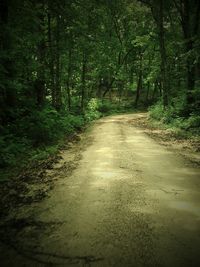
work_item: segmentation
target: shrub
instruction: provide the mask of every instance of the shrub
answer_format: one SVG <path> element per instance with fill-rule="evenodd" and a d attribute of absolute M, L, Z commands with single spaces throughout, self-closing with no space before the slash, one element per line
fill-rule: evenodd
<path fill-rule="evenodd" d="M 165 111 L 160 101 L 149 109 L 150 113 L 150 117 L 156 120 L 162 121 L 164 123 L 169 125 L 169 127 L 182 129 L 183 130 L 190 130 L 194 133 L 199 133 L 200 123 L 200 115 L 192 113 L 188 118 L 188 113 L 186 116 L 185 110 L 186 110 L 185 106 L 185 102 L 183 100 L 182 102 L 177 100 L 177 104 L 176 105 L 172 103 L 173 105 L 169 106 Z"/>
<path fill-rule="evenodd" d="M 77 116 L 69 114 L 65 112 L 59 113 L 55 109 L 47 107 L 45 109 L 31 113 L 30 115 L 26 116 L 15 121 L 12 125 L 7 127 L 0 138 L 0 167 L 5 167 L 15 165 L 16 159 L 22 156 L 26 153 L 27 154 L 31 153 L 33 159 L 41 159 L 47 157 L 51 152 L 55 150 L 53 145 L 58 141 L 56 140 L 62 139 L 66 135 L 70 135 L 76 131 L 81 129 L 84 125 L 85 121 L 83 116 Z"/>
<path fill-rule="evenodd" d="M 62 123 L 61 118 L 59 114 L 56 110 L 52 109 L 45 109 L 41 111 L 37 111 L 30 116 L 27 120 L 26 122 L 28 127 L 23 131 L 27 133 L 27 137 L 32 140 L 35 145 L 43 144 L 47 144 L 52 142 L 62 135 L 63 121 Z M 68 124 L 69 131 L 71 130 L 69 125 Z"/>
<path fill-rule="evenodd" d="M 17 121 L 12 127 L 11 132 L 15 132 L 18 137 L 22 137 L 26 138 L 32 141 L 33 146 L 48 145 L 53 143 L 64 136 L 64 135 L 68 135 L 72 134 L 76 130 L 78 130 L 82 128 L 85 122 L 83 116 L 77 116 L 66 113 L 68 112 L 63 112 L 59 113 L 54 109 L 48 107 L 39 111 L 35 111 L 29 115 Z"/>
<path fill-rule="evenodd" d="M 17 138 L 13 135 L 12 134 L 8 134 L 0 137 L 0 167 L 14 166 L 17 162 L 16 163 L 16 158 L 20 155 L 26 152 L 30 147 L 28 140 Z"/>
<path fill-rule="evenodd" d="M 185 126 L 186 129 L 193 128 L 200 128 L 200 115 L 191 115 L 188 119 Z"/>
<path fill-rule="evenodd" d="M 152 118 L 156 120 L 160 120 L 164 117 L 163 116 L 164 109 L 162 104 L 161 101 L 157 103 L 149 108 L 150 116 Z"/>
<path fill-rule="evenodd" d="M 99 105 L 99 100 L 95 98 L 92 98 L 88 103 L 86 109 L 84 116 L 84 117 L 86 121 L 87 122 L 97 119 L 101 117 L 101 114 L 98 109 Z"/>
<path fill-rule="evenodd" d="M 101 113 L 97 111 L 86 111 L 84 117 L 86 122 L 89 122 L 93 120 L 97 119 L 101 117 Z"/>
<path fill-rule="evenodd" d="M 119 107 L 115 104 L 110 102 L 111 101 L 106 100 L 102 100 L 104 101 L 99 102 L 98 111 L 104 114 L 111 114 L 111 113 L 119 111 Z M 119 106 L 122 108 L 124 107 Z"/>

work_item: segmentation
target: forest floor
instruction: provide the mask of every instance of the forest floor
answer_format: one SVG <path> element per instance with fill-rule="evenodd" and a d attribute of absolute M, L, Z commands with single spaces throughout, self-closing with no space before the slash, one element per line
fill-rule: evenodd
<path fill-rule="evenodd" d="M 196 143 L 182 140 L 180 144 L 166 132 L 151 127 L 145 113 L 138 113 L 104 117 L 96 122 L 74 142 L 70 142 L 51 163 L 45 163 L 31 175 L 25 171 L 15 183 L 17 188 L 11 190 L 10 186 L 11 195 L 2 202 L 10 201 L 2 210 L 4 214 L 0 227 L 0 260 L 1 266 L 82 266 L 116 267 L 171 266 L 200 266 L 199 252 L 200 242 L 200 175 L 198 162 L 199 154 Z"/>

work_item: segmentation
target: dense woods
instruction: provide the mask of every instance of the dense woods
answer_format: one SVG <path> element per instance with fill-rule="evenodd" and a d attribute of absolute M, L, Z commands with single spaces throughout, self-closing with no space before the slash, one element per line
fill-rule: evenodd
<path fill-rule="evenodd" d="M 1 125 L 0 150 L 0 167 L 5 167 L 16 164 L 16 158 L 26 155 L 34 158 L 40 150 L 48 154 L 57 148 L 46 148 L 55 144 L 66 135 L 70 135 L 75 131 L 79 130 L 88 122 L 114 110 L 121 111 L 133 108 L 150 107 L 152 117 L 184 128 L 197 130 L 200 125 L 200 0 L 145 0 L 141 1 L 131 0 L 76 0 L 14 0 L 1 0 L 0 13 L 1 28 L 0 33 L 0 121 Z M 37 150 L 36 154 L 29 154 L 33 149 Z"/>

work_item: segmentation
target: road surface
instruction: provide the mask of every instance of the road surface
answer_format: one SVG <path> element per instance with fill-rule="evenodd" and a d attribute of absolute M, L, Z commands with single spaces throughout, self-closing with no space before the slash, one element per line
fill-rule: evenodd
<path fill-rule="evenodd" d="M 55 167 L 57 178 L 54 189 L 50 192 L 48 198 L 25 209 L 24 214 L 32 212 L 41 226 L 36 229 L 32 225 L 23 231 L 22 238 L 24 242 L 22 252 L 15 253 L 11 248 L 3 251 L 1 266 L 75 266 L 110 267 L 141 267 L 145 266 L 182 267 L 200 266 L 200 176 L 199 169 L 174 152 L 158 143 L 143 133 L 143 130 L 131 124 L 131 120 L 140 114 L 123 115 L 111 116 L 98 120 L 83 136 L 84 149 L 80 149 L 80 144 L 76 144 L 74 148 L 63 152 L 62 159 Z M 74 160 L 75 156 L 78 160 L 75 170 L 69 175 L 64 165 L 70 160 Z"/>

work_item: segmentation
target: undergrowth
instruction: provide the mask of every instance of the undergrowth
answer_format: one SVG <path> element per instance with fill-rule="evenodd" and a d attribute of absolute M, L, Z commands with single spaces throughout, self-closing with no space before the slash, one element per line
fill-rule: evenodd
<path fill-rule="evenodd" d="M 173 130 L 177 137 L 183 138 L 189 138 L 194 135 L 199 135 L 200 131 L 200 114 L 198 110 L 194 111 L 189 114 L 186 115 L 185 112 L 186 109 L 184 101 L 177 101 L 175 106 L 173 102 L 166 108 L 164 108 L 161 102 L 159 102 L 149 108 L 150 115 L 150 119 L 152 119 L 155 124 L 156 120 L 160 125 L 162 127 Z"/>
<path fill-rule="evenodd" d="M 59 112 L 53 108 L 48 106 L 39 111 L 36 109 L 30 112 L 25 112 L 27 116 L 17 116 L 13 123 L 9 124 L 5 127 L 1 127 L 0 146 L 0 174 L 2 178 L 0 180 L 3 180 L 4 173 L 9 172 L 14 168 L 19 170 L 22 167 L 28 162 L 33 161 L 39 161 L 47 158 L 52 155 L 56 154 L 62 144 L 70 137 L 81 130 L 92 121 L 97 119 L 103 116 L 124 111 L 124 107 L 118 103 L 112 103 L 108 100 L 100 100 L 93 97 L 88 103 L 83 113 L 72 106 L 71 113 L 63 110 Z"/>

